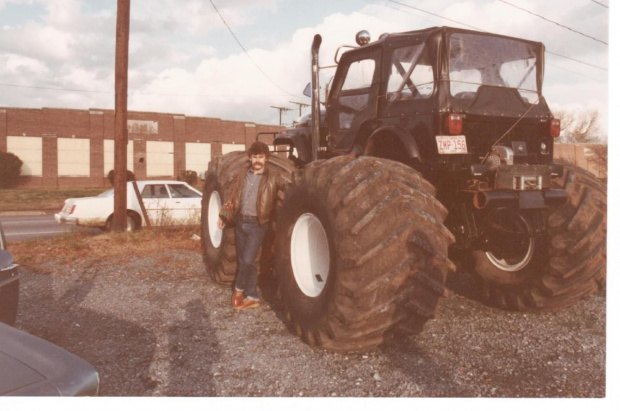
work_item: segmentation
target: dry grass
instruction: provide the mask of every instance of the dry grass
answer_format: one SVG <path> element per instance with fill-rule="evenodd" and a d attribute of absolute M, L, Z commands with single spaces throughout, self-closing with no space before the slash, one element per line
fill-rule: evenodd
<path fill-rule="evenodd" d="M 0 189 L 0 211 L 31 210 L 53 210 L 57 211 L 61 209 L 64 203 L 65 199 L 70 198 L 95 196 L 107 190 L 106 188 L 84 188 L 62 189 L 37 189 Z"/>
<path fill-rule="evenodd" d="M 121 233 L 109 232 L 93 235 L 86 231 L 80 231 L 52 238 L 31 240 L 11 244 L 10 251 L 18 263 L 25 266 L 43 264 L 52 261 L 63 264 L 79 263 L 87 265 L 92 262 L 105 258 L 118 256 L 147 255 L 155 255 L 161 251 L 174 249 L 200 251 L 200 241 L 191 239 L 192 234 L 200 235 L 199 227 L 193 226 L 183 226 L 185 227 L 144 229 L 131 233 Z"/>

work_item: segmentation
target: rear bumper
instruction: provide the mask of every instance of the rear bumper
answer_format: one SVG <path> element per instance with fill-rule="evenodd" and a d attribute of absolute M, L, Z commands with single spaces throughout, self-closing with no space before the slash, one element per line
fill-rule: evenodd
<path fill-rule="evenodd" d="M 549 189 L 545 190 L 522 191 L 508 190 L 500 190 L 478 191 L 473 196 L 473 204 L 476 209 L 483 209 L 492 206 L 500 206 L 504 207 L 509 206 L 517 206 L 521 209 L 540 209 L 548 207 L 555 207 L 563 205 L 567 200 L 567 195 L 564 189 Z"/>
<path fill-rule="evenodd" d="M 66 216 L 60 213 L 56 213 L 54 217 L 55 217 L 56 224 L 57 223 L 61 224 L 76 225 L 78 224 L 78 219 L 74 217 L 72 217 Z"/>

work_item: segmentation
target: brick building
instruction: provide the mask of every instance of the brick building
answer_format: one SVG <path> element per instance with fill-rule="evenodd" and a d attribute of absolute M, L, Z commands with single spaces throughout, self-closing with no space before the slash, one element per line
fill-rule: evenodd
<path fill-rule="evenodd" d="M 0 107 L 0 151 L 15 153 L 24 162 L 19 187 L 96 187 L 109 185 L 106 175 L 114 166 L 114 111 L 98 109 L 80 110 L 47 108 L 35 109 Z M 235 150 L 243 150 L 253 142 L 259 132 L 277 131 L 282 127 L 210 118 L 186 116 L 181 114 L 128 111 L 128 169 L 134 173 L 137 179 L 176 179 L 183 170 L 194 170 L 203 178 L 210 160 L 216 156 Z M 261 140 L 269 144 L 271 136 L 261 136 Z"/>
<path fill-rule="evenodd" d="M 108 187 L 107 174 L 114 167 L 114 111 L 97 109 L 81 110 L 47 108 L 35 109 L 0 107 L 0 151 L 15 153 L 24 163 L 19 185 L 23 187 Z M 235 150 L 243 150 L 255 140 L 257 133 L 280 130 L 280 126 L 221 120 L 216 118 L 194 117 L 178 114 L 129 111 L 128 116 L 128 169 L 134 173 L 137 179 L 176 179 L 183 170 L 194 170 L 203 178 L 210 160 L 216 156 Z M 593 156 L 597 146 L 581 144 L 555 144 L 554 152 L 556 158 L 561 158 L 589 170 L 599 177 L 606 177 L 606 164 Z M 262 142 L 271 143 L 271 136 L 261 136 Z"/>
<path fill-rule="evenodd" d="M 563 160 L 574 164 L 591 172 L 599 178 L 607 178 L 607 166 L 606 155 L 607 147 L 603 145 L 576 143 L 556 143 L 554 146 L 554 158 Z"/>

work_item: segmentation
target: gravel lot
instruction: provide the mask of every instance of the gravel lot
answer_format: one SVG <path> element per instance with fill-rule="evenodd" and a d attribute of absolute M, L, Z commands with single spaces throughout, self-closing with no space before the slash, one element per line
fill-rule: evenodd
<path fill-rule="evenodd" d="M 82 263 L 21 266 L 21 297 L 17 327 L 53 342 L 89 361 L 101 374 L 101 396 L 151 396 L 406 397 L 605 397 L 606 296 L 602 291 L 573 307 L 554 313 L 513 313 L 488 307 L 477 301 L 466 272 L 460 272 L 449 279 L 450 296 L 440 302 L 436 319 L 430 321 L 422 334 L 367 353 L 337 354 L 308 347 L 288 330 L 271 284 L 261 284 L 265 303 L 258 309 L 239 313 L 229 307 L 230 291 L 228 287 L 214 284 L 205 273 L 200 253 L 193 251 L 171 251 L 145 257 L 110 257 L 86 265 Z"/>

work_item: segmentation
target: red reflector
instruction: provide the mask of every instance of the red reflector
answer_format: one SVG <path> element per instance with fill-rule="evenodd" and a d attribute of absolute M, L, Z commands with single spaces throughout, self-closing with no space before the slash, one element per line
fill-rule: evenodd
<path fill-rule="evenodd" d="M 551 137 L 556 138 L 560 136 L 561 128 L 561 123 L 559 119 L 551 119 L 550 126 L 550 133 Z"/>
<path fill-rule="evenodd" d="M 73 214 L 74 211 L 76 207 L 77 206 L 73 205 L 69 214 Z"/>
<path fill-rule="evenodd" d="M 452 113 L 447 116 L 447 127 L 449 134 L 453 135 L 457 135 L 462 134 L 463 124 L 463 115 L 455 113 Z"/>

